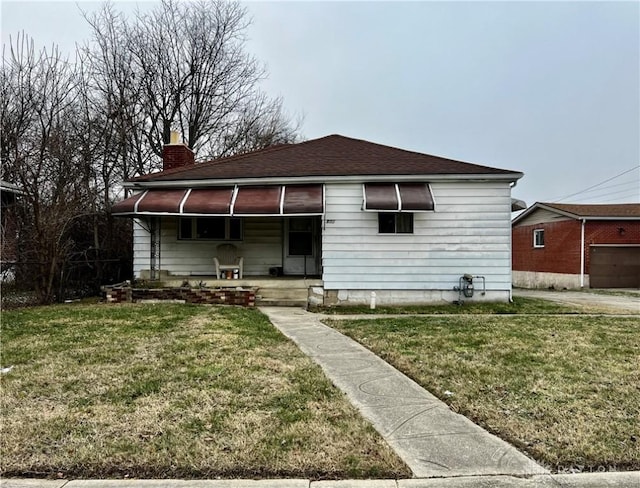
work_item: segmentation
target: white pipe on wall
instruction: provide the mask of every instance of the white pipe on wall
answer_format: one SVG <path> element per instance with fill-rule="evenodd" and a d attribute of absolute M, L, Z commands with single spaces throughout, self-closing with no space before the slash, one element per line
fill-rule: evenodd
<path fill-rule="evenodd" d="M 584 276 L 585 254 L 585 225 L 586 219 L 583 218 L 581 221 L 581 252 L 580 275 L 580 285 L 582 289 L 584 286 Z"/>

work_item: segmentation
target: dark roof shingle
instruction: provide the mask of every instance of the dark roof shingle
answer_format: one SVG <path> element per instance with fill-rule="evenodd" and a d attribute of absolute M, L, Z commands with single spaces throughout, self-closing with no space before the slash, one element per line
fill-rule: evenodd
<path fill-rule="evenodd" d="M 338 135 L 328 136 L 295 144 L 284 144 L 252 152 L 143 176 L 129 180 L 135 182 L 219 179 L 270 178 L 342 176 L 400 175 L 469 174 L 506 175 L 515 174 L 521 176 L 519 172 L 494 168 L 410 151 Z"/>

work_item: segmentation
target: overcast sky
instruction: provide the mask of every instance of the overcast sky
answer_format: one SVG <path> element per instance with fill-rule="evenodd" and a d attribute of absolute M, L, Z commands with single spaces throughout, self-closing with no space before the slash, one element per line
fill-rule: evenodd
<path fill-rule="evenodd" d="M 512 194 L 530 205 L 537 201 L 596 203 L 640 202 L 640 2 L 617 2 L 455 2 L 250 2 L 244 3 L 252 20 L 247 49 L 268 66 L 270 76 L 263 86 L 272 96 L 282 96 L 287 110 L 293 115 L 304 114 L 303 135 L 309 139 L 335 133 L 429 154 L 525 172 Z M 68 51 L 91 35 L 79 13 L 78 6 L 90 10 L 100 5 L 92 2 L 17 2 L 2 0 L 2 44 L 22 29 L 42 45 L 58 44 Z M 135 3 L 118 1 L 117 8 L 132 13 Z M 581 192 L 597 184 L 596 191 Z M 141 8 L 148 8 L 150 2 L 140 2 Z"/>

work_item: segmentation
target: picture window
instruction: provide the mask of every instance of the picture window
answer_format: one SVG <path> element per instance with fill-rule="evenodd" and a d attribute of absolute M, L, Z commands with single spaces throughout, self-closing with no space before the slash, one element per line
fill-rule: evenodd
<path fill-rule="evenodd" d="M 240 218 L 218 217 L 193 217 L 191 218 L 181 218 L 179 224 L 179 233 L 178 238 L 182 240 L 242 240 L 242 222 Z"/>

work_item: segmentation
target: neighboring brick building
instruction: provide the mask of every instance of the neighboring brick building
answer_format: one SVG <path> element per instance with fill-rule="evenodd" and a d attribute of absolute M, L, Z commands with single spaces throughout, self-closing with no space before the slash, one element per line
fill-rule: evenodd
<path fill-rule="evenodd" d="M 640 288 L 640 204 L 574 204 L 536 203 L 512 220 L 512 265 L 514 286 L 529 288 L 578 288 L 582 287 L 601 288 Z"/>

